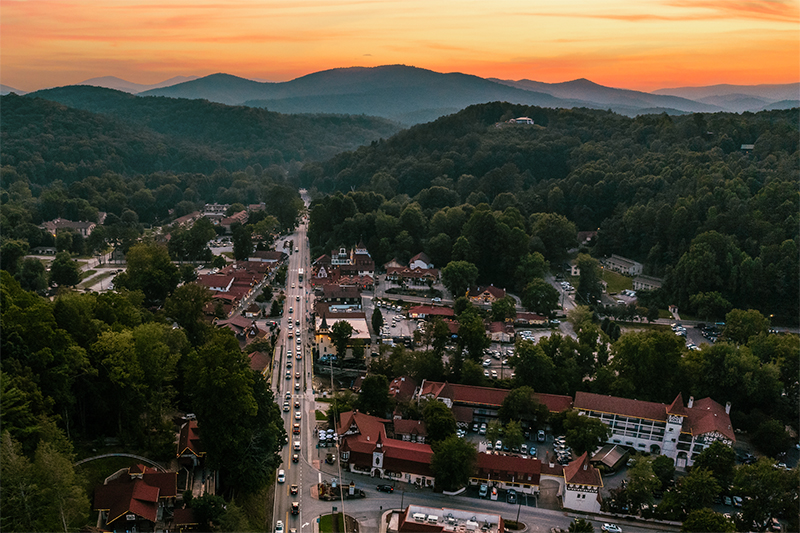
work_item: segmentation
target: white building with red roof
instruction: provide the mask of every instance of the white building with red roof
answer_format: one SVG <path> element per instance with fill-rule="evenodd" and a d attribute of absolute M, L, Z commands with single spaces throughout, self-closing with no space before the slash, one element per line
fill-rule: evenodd
<path fill-rule="evenodd" d="M 523 458 L 518 456 L 487 453 L 477 453 L 476 472 L 470 478 L 470 485 L 476 485 L 487 484 L 488 486 L 506 490 L 511 489 L 531 495 L 539 491 L 540 480 L 542 463 L 538 459 L 532 458 Z"/>
<path fill-rule="evenodd" d="M 589 456 L 587 452 L 563 467 L 564 485 L 562 501 L 563 507 L 597 514 L 601 509 L 601 501 L 600 490 L 603 484 L 600 472 L 590 464 Z"/>
<path fill-rule="evenodd" d="M 490 303 L 503 298 L 506 296 L 506 290 L 490 285 L 491 286 L 479 287 L 473 287 L 468 290 L 468 296 L 470 300 L 476 303 Z"/>
<path fill-rule="evenodd" d="M 387 437 L 386 427 L 391 421 L 355 411 L 340 413 L 339 434 L 341 441 L 339 449 L 342 467 L 352 472 L 364 474 L 374 477 L 409 483 L 418 483 L 429 488 L 434 485 L 434 477 L 430 467 L 433 452 L 430 446 L 426 444 L 395 439 Z"/>
<path fill-rule="evenodd" d="M 665 455 L 672 458 L 679 469 L 691 466 L 700 452 L 715 441 L 720 441 L 731 447 L 736 440 L 730 419 L 730 402 L 724 407 L 709 397 L 696 401 L 691 397 L 685 407 L 680 392 L 671 405 L 582 392 L 577 392 L 575 398 L 575 408 L 582 414 L 599 419 L 609 426 L 612 435 L 607 442 L 631 447 L 637 450 Z"/>

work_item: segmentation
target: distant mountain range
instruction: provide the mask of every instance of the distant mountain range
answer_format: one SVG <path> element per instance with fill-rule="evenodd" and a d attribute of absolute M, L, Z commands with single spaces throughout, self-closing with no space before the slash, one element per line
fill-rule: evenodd
<path fill-rule="evenodd" d="M 149 90 L 172 86 L 181 83 L 198 79 L 198 76 L 177 76 L 156 84 L 147 85 L 130 82 L 114 76 L 107 76 L 88 79 L 76 85 L 85 85 L 101 87 L 113 89 L 133 94 L 140 93 Z"/>
<path fill-rule="evenodd" d="M 12 87 L 1 84 L 0 85 L 0 95 L 4 95 L 12 93 L 16 93 L 18 95 L 23 95 L 27 93 L 25 91 L 21 91 Z"/>
<path fill-rule="evenodd" d="M 559 83 L 544 83 L 526 79 L 518 81 L 479 77 L 460 73 L 443 73 L 402 65 L 390 65 L 370 68 L 356 67 L 320 71 L 290 81 L 277 83 L 256 81 L 221 73 L 198 78 L 177 77 L 152 86 L 140 85 L 113 77 L 94 78 L 81 84 L 112 88 L 142 96 L 163 96 L 175 98 L 202 99 L 225 104 L 265 108 L 286 114 L 323 113 L 380 116 L 408 125 L 431 121 L 474 104 L 497 101 L 553 108 L 581 107 L 607 109 L 629 116 L 658 113 L 679 114 L 698 112 L 735 112 L 783 109 L 800 106 L 800 84 L 744 86 L 722 85 L 657 90 L 651 93 L 607 87 L 582 79 Z"/>

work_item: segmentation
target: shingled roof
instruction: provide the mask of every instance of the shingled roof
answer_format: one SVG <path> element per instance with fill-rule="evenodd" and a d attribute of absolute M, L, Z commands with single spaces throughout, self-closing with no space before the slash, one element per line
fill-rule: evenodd
<path fill-rule="evenodd" d="M 570 484 L 603 487 L 600 472 L 590 464 L 588 452 L 585 453 L 568 464 L 564 466 L 564 475 L 566 483 Z"/>

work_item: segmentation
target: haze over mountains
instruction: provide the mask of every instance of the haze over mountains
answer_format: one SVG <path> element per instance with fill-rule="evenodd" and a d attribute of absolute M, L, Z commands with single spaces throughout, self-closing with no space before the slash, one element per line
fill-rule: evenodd
<path fill-rule="evenodd" d="M 680 114 L 698 112 L 737 112 L 800 107 L 800 84 L 746 86 L 724 85 L 667 89 L 661 89 L 652 93 L 603 86 L 585 79 L 556 83 L 544 83 L 526 79 L 518 81 L 479 77 L 460 73 L 441 73 L 400 64 L 369 68 L 357 67 L 321 71 L 285 82 L 261 82 L 221 73 L 199 78 L 176 77 L 154 85 L 135 84 L 115 77 L 94 78 L 81 84 L 112 88 L 143 96 L 165 96 L 174 98 L 203 99 L 224 104 L 266 108 L 272 111 L 290 114 L 305 113 L 360 114 L 383 117 L 408 125 L 427 122 L 477 103 L 499 101 L 552 108 L 582 107 L 611 110 L 627 116 L 657 113 Z"/>

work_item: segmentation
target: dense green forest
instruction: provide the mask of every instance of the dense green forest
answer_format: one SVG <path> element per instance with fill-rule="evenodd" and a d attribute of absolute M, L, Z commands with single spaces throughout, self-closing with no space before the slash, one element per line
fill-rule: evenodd
<path fill-rule="evenodd" d="M 558 110 L 492 103 L 476 106 L 322 162 L 305 164 L 300 176 L 301 184 L 323 193 L 337 193 L 316 201 L 311 217 L 311 237 L 315 252 L 323 253 L 337 245 L 363 239 L 379 264 L 396 255 L 402 259 L 424 249 L 440 268 L 453 259 L 468 260 L 479 267 L 479 281 L 512 287 L 517 266 L 528 253 L 538 251 L 556 267 L 565 257 L 565 250 L 576 246 L 574 231 L 600 230 L 589 251 L 597 258 L 615 253 L 644 263 L 648 274 L 666 277 L 665 296 L 684 310 L 696 311 L 691 295 L 717 293 L 733 307 L 756 308 L 784 323 L 797 321 L 800 286 L 798 282 L 799 162 L 798 110 L 735 114 L 724 113 L 683 116 L 651 115 L 629 118 L 609 112 L 583 109 Z M 500 124 L 518 115 L 534 118 L 535 126 Z M 741 144 L 755 144 L 753 150 L 741 151 Z"/>
<path fill-rule="evenodd" d="M 172 286 L 163 311 L 151 312 L 143 307 L 144 295 L 140 290 L 85 294 L 64 291 L 53 301 L 24 290 L 6 271 L 0 271 L 0 298 L 2 334 L 3 488 L 2 521 L 9 531 L 51 531 L 83 526 L 89 513 L 89 501 L 72 466 L 77 450 L 84 456 L 92 448 L 102 447 L 105 438 L 115 438 L 125 450 L 134 450 L 154 460 L 168 461 L 175 457 L 175 430 L 172 420 L 181 412 L 196 412 L 210 462 L 222 472 L 223 485 L 217 494 L 254 493 L 265 487 L 280 462 L 279 452 L 285 436 L 279 408 L 262 374 L 252 371 L 232 332 L 204 324 L 202 306 L 212 298 L 207 290 L 196 285 Z M 49 456 L 50 474 L 60 483 L 53 488 L 40 482 L 39 455 Z M 163 248 L 138 244 L 143 252 L 167 255 Z M 56 503 L 70 508 L 62 526 Z M 36 456 L 36 464 L 22 468 L 26 456 Z M 161 268 L 178 269 L 167 261 Z M 159 276 L 146 266 L 148 276 Z M 172 328 L 176 320 L 183 328 Z M 57 499 L 50 493 L 61 491 Z"/>

